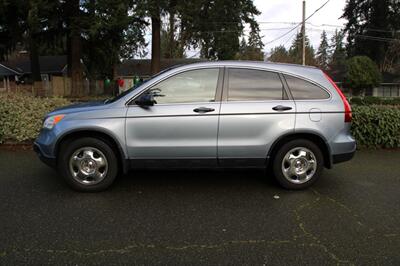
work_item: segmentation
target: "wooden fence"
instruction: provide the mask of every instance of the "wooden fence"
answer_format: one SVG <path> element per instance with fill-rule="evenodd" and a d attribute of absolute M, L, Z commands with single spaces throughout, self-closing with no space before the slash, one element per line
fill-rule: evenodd
<path fill-rule="evenodd" d="M 19 84 L 14 81 L 10 81 L 7 87 L 1 92 L 14 93 L 26 93 L 37 96 L 45 96 L 49 97 L 53 96 L 60 97 L 66 97 L 71 96 L 71 79 L 67 77 L 59 76 L 53 76 L 49 79 L 45 79 L 40 82 L 33 84 Z M 101 80 L 95 80 L 92 86 L 92 91 L 90 91 L 90 84 L 88 79 L 84 79 L 80 85 L 83 91 L 82 92 L 83 95 L 100 95 L 104 94 L 104 82 Z"/>

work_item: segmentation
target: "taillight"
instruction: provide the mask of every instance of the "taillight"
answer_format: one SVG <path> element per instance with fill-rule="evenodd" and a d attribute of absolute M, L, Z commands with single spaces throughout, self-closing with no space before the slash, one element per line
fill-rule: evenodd
<path fill-rule="evenodd" d="M 349 103 L 346 98 L 342 92 L 339 88 L 333 81 L 325 72 L 325 76 L 336 90 L 340 96 L 344 105 L 345 114 L 344 121 L 345 122 L 351 122 L 352 120 L 352 114 L 351 107 Z"/>

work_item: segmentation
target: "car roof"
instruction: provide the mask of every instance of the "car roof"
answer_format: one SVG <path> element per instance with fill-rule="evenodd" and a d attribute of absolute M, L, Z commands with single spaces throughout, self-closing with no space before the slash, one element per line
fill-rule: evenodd
<path fill-rule="evenodd" d="M 282 71 L 287 70 L 288 72 L 295 71 L 320 71 L 319 69 L 313 66 L 305 66 L 297 64 L 281 63 L 270 62 L 260 61 L 247 61 L 235 60 L 237 61 L 231 60 L 224 60 L 220 61 L 206 61 L 187 64 L 179 65 L 173 68 L 201 67 L 210 66 L 229 66 L 246 67 L 250 67 L 269 68 L 267 69 Z"/>
<path fill-rule="evenodd" d="M 200 62 L 177 66 L 177 67 L 172 70 L 179 71 L 187 69 L 192 69 L 204 67 L 230 67 L 253 68 L 258 68 L 262 69 L 301 77 L 315 82 L 325 87 L 328 86 L 329 88 L 329 83 L 327 83 L 322 71 L 316 67 L 312 66 L 305 66 L 296 64 L 280 63 L 269 62 L 259 61 L 240 61 L 242 60 L 235 61 L 227 60 L 225 61 L 208 61 Z"/>

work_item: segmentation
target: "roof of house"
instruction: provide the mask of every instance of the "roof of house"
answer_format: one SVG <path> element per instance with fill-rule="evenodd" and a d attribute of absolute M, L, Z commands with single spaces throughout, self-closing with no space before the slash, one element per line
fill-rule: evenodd
<path fill-rule="evenodd" d="M 18 75 L 21 73 L 16 70 L 8 66 L 1 64 L 0 65 L 0 76 L 11 76 Z"/>
<path fill-rule="evenodd" d="M 40 70 L 41 74 L 59 74 L 63 73 L 67 64 L 67 56 L 62 55 L 60 56 L 40 56 L 39 58 Z M 31 74 L 30 57 L 19 57 L 21 58 L 16 58 L 0 64 L 21 74 Z"/>
<path fill-rule="evenodd" d="M 130 60 L 124 60 L 121 64 L 117 66 L 117 76 L 151 76 L 151 59 L 132 59 Z M 164 70 L 173 66 L 186 64 L 205 61 L 204 59 L 194 59 L 196 58 L 190 59 L 183 58 L 181 59 L 160 59 L 160 70 Z"/>

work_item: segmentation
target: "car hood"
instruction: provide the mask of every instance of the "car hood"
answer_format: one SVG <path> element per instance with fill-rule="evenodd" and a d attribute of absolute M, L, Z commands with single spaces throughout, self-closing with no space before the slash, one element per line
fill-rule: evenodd
<path fill-rule="evenodd" d="M 47 116 L 55 115 L 60 114 L 66 114 L 70 113 L 83 112 L 104 108 L 105 104 L 104 101 L 93 101 L 91 102 L 79 103 L 70 105 L 55 109 L 54 111 L 50 112 Z"/>

